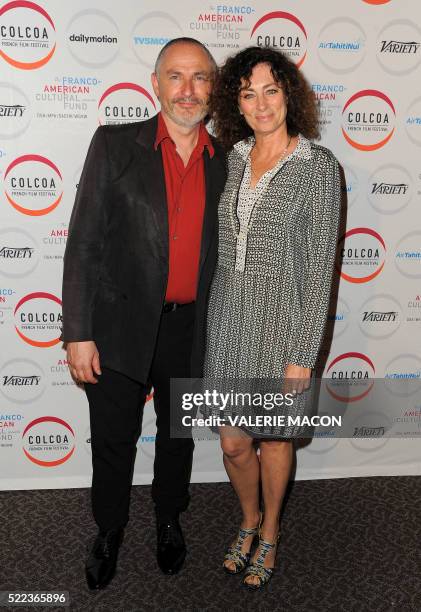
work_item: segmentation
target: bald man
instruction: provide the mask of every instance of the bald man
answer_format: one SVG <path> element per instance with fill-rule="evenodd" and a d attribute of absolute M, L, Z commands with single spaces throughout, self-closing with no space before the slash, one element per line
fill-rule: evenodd
<path fill-rule="evenodd" d="M 176 574 L 182 566 L 187 553 L 178 515 L 188 507 L 193 445 L 192 438 L 178 439 L 170 438 L 170 378 L 201 377 L 204 351 L 206 299 L 217 255 L 217 206 L 225 181 L 225 156 L 204 125 L 216 64 L 207 49 L 196 39 L 180 38 L 171 41 L 160 51 L 152 78 L 152 87 L 162 106 L 158 115 L 141 123 L 99 127 L 93 137 L 84 166 L 71 218 L 64 264 L 63 289 L 63 340 L 66 344 L 72 377 L 85 385 L 90 411 L 92 459 L 93 466 L 92 495 L 93 516 L 100 529 L 86 564 L 86 578 L 90 589 L 104 588 L 114 576 L 119 549 L 129 516 L 129 503 L 134 461 L 146 396 L 153 386 L 157 428 L 152 494 L 157 518 L 157 562 L 164 574 Z"/>

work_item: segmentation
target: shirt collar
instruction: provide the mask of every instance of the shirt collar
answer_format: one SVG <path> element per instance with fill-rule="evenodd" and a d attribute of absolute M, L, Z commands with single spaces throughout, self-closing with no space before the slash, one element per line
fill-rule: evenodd
<path fill-rule="evenodd" d="M 203 151 L 205 146 L 209 149 L 208 150 L 211 159 L 214 155 L 214 148 L 209 134 L 203 122 L 201 122 L 199 128 L 199 134 L 197 143 L 196 147 L 200 149 L 200 155 Z M 165 121 L 162 116 L 162 112 L 158 112 L 158 123 L 155 141 L 154 144 L 154 149 L 156 150 L 163 140 L 167 138 L 173 142 L 169 134 Z"/>
<path fill-rule="evenodd" d="M 311 142 L 300 133 L 298 137 L 298 142 L 296 147 L 294 151 L 287 157 L 298 157 L 306 160 L 311 159 L 312 155 L 311 148 Z M 251 136 L 246 139 L 240 141 L 234 144 L 234 149 L 239 153 L 242 158 L 246 161 L 255 142 L 254 136 Z"/>

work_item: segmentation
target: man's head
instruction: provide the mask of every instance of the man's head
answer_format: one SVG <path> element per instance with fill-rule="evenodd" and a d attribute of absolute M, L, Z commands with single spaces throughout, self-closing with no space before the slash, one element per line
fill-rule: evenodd
<path fill-rule="evenodd" d="M 180 38 L 172 40 L 161 49 L 155 64 L 155 70 L 152 76 L 152 84 L 154 91 L 160 102 L 163 115 L 182 127 L 190 128 L 195 126 L 206 116 L 209 97 L 211 90 L 216 67 L 213 57 L 204 45 L 195 39 L 187 38 Z"/>

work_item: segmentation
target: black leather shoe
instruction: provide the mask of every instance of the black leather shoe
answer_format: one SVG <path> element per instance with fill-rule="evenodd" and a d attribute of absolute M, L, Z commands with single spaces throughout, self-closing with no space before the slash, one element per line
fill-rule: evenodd
<path fill-rule="evenodd" d="M 177 519 L 171 519 L 165 522 L 159 522 L 157 525 L 157 559 L 158 565 L 162 572 L 169 575 L 176 574 L 181 568 L 184 562 L 186 554 L 186 548 L 182 531 Z"/>
<path fill-rule="evenodd" d="M 86 562 L 85 569 L 88 587 L 92 590 L 105 588 L 113 578 L 115 573 L 119 548 L 122 542 L 124 530 L 120 529 L 104 532 L 99 532 Z"/>

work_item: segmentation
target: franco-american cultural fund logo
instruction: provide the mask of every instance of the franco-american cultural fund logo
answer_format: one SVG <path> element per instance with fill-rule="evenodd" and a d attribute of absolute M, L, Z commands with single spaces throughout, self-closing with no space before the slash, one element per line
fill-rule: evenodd
<path fill-rule="evenodd" d="M 102 95 L 98 103 L 99 117 L 100 123 L 109 125 L 116 124 L 121 124 L 145 120 L 156 114 L 156 105 L 154 100 L 150 93 L 143 87 L 134 83 L 126 82 L 122 82 L 109 87 Z"/>
<path fill-rule="evenodd" d="M 54 467 L 62 464 L 69 460 L 73 454 L 75 449 L 75 434 L 71 426 L 64 420 L 55 416 L 44 416 L 35 419 L 28 424 L 25 428 L 22 435 L 23 451 L 26 457 L 33 463 L 42 467 Z"/>
<path fill-rule="evenodd" d="M 262 47 L 269 47 L 277 49 L 283 52 L 300 67 L 305 60 L 307 53 L 307 32 L 302 22 L 294 15 L 290 13 L 282 11 L 273 11 L 262 16 L 253 27 L 250 36 L 252 44 Z"/>
<path fill-rule="evenodd" d="M 375 367 L 371 359 L 365 354 L 358 352 L 346 352 L 335 357 L 328 365 L 324 376 L 328 393 L 336 400 L 342 402 L 355 402 L 360 400 L 367 396 L 374 384 Z"/>
<path fill-rule="evenodd" d="M 28 344 L 34 347 L 45 348 L 52 347 L 60 342 L 62 319 L 62 304 L 61 300 L 52 294 L 44 292 L 35 292 L 25 296 L 19 300 L 14 310 L 15 326 L 16 331 L 21 339 Z"/>
<path fill-rule="evenodd" d="M 371 228 L 360 227 L 351 229 L 341 236 L 338 242 L 339 246 L 337 257 L 336 267 L 342 278 L 347 281 L 353 283 L 365 283 L 371 281 L 381 273 L 385 264 L 386 246 L 384 241 L 380 234 Z"/>
<path fill-rule="evenodd" d="M 26 70 L 32 70 L 44 66 L 52 57 L 56 49 L 55 36 L 55 26 L 49 14 L 39 5 L 26 0 L 16 0 L 6 4 L 0 8 L 0 55 L 7 63 L 16 68 Z"/>
<path fill-rule="evenodd" d="M 4 175 L 4 185 L 6 198 L 15 210 L 23 214 L 31 216 L 42 216 L 51 212 L 60 204 L 63 193 L 61 172 L 53 162 L 45 157 L 35 154 L 30 154 L 17 157 L 7 168 Z"/>
<path fill-rule="evenodd" d="M 346 103 L 342 112 L 342 133 L 346 141 L 353 147 L 362 151 L 372 151 L 383 147 L 391 138 L 395 130 L 396 111 L 392 102 L 387 95 L 380 91 L 372 89 L 368 89 L 359 91 L 351 96 Z"/>

